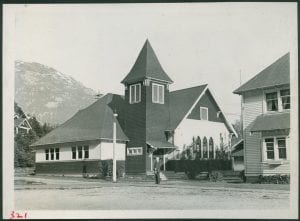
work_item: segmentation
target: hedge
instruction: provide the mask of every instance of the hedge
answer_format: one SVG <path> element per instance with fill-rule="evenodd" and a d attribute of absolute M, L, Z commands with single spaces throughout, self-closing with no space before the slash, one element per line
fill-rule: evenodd
<path fill-rule="evenodd" d="M 277 174 L 279 175 L 264 176 L 260 175 L 258 179 L 258 183 L 265 184 L 289 184 L 290 182 L 290 176 L 288 175 L 281 175 Z"/>
<path fill-rule="evenodd" d="M 166 170 L 178 172 L 185 172 L 188 176 L 188 177 L 192 179 L 198 174 L 202 172 L 207 172 L 211 173 L 212 171 L 225 170 L 231 170 L 232 168 L 232 164 L 231 160 L 223 159 L 211 159 L 203 160 L 197 159 L 199 160 L 169 160 L 166 164 Z"/>

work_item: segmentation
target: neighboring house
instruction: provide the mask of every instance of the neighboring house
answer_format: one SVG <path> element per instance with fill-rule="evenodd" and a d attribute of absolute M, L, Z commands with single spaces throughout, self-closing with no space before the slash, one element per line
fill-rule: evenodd
<path fill-rule="evenodd" d="M 26 118 L 22 117 L 18 116 L 20 115 L 15 114 L 14 117 L 14 128 L 15 134 L 23 133 L 27 133 L 32 129 L 30 124 Z"/>
<path fill-rule="evenodd" d="M 290 174 L 289 147 L 290 119 L 290 70 L 289 53 L 287 53 L 247 82 L 233 92 L 242 96 L 242 107 L 244 151 L 245 174 L 248 181 L 256 180 L 259 175 Z"/>
<path fill-rule="evenodd" d="M 126 174 L 145 174 L 153 170 L 153 161 L 158 155 L 164 165 L 168 159 L 180 159 L 188 147 L 196 139 L 197 144 L 192 151 L 194 158 L 197 152 L 199 157 L 203 159 L 216 158 L 216 151 L 222 145 L 229 148 L 232 135 L 236 135 L 234 128 L 227 120 L 208 85 L 204 85 L 170 92 L 169 85 L 173 82 L 163 69 L 160 64 L 148 40 L 147 40 L 139 54 L 135 63 L 129 73 L 122 81 L 125 87 L 125 96 L 107 94 L 85 109 L 81 110 L 70 119 L 32 145 L 36 147 L 36 172 L 71 173 L 81 173 L 83 162 L 87 163 L 87 171 L 94 172 L 98 169 L 97 165 L 101 160 L 112 159 L 112 139 L 114 112 L 118 113 L 117 120 L 117 160 L 125 161 Z"/>

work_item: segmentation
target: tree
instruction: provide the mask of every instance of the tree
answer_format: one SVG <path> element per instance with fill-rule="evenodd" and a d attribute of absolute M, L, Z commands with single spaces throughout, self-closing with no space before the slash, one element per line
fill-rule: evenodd
<path fill-rule="evenodd" d="M 34 166 L 35 158 L 34 150 L 30 145 L 46 134 L 50 132 L 54 127 L 47 123 L 44 123 L 42 127 L 36 117 L 31 117 L 28 121 L 31 126 L 32 130 L 31 131 L 30 129 L 28 133 L 21 133 L 15 134 L 14 143 L 14 163 L 15 167 L 29 167 Z M 19 107 L 16 102 L 15 105 L 15 114 L 16 114 L 20 117 L 24 118 L 26 117 L 21 107 Z"/>

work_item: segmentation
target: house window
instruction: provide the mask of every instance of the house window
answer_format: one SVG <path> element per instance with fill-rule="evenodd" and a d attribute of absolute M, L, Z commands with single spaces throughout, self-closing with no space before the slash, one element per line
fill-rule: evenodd
<path fill-rule="evenodd" d="M 274 92 L 270 93 L 266 93 L 266 99 L 267 107 L 267 111 L 278 111 L 278 101 L 277 92 Z"/>
<path fill-rule="evenodd" d="M 51 148 L 50 151 L 51 160 L 54 160 L 54 148 Z"/>
<path fill-rule="evenodd" d="M 210 138 L 209 141 L 209 158 L 213 159 L 214 157 L 214 143 L 212 138 Z"/>
<path fill-rule="evenodd" d="M 283 110 L 290 109 L 290 90 L 288 89 L 284 89 L 286 90 L 280 90 L 280 95 L 282 103 L 282 108 Z"/>
<path fill-rule="evenodd" d="M 277 138 L 278 154 L 278 158 L 280 159 L 284 159 L 288 158 L 286 156 L 286 138 L 284 137 L 280 138 Z"/>
<path fill-rule="evenodd" d="M 200 107 L 200 119 L 203 120 L 208 120 L 208 108 L 206 107 Z"/>
<path fill-rule="evenodd" d="M 203 139 L 203 158 L 208 158 L 208 150 L 207 139 L 205 136 Z"/>
<path fill-rule="evenodd" d="M 83 151 L 82 146 L 78 146 L 77 149 L 78 147 L 78 158 L 81 159 L 82 159 L 83 155 L 82 157 L 82 149 Z"/>
<path fill-rule="evenodd" d="M 56 160 L 59 160 L 59 148 L 56 148 L 55 150 Z"/>
<path fill-rule="evenodd" d="M 127 148 L 127 156 L 143 155 L 141 154 L 143 154 L 143 150 L 142 147 L 129 147 L 131 148 Z"/>
<path fill-rule="evenodd" d="M 76 159 L 76 147 L 72 147 L 72 159 Z"/>
<path fill-rule="evenodd" d="M 49 160 L 49 149 L 46 149 L 45 152 L 45 156 L 46 160 Z"/>
<path fill-rule="evenodd" d="M 266 138 L 265 141 L 266 146 L 266 150 L 267 156 L 266 154 L 267 159 L 274 159 L 274 139 L 272 138 Z"/>
<path fill-rule="evenodd" d="M 164 104 L 164 85 L 156 84 L 157 83 L 152 83 L 152 101 L 153 103 L 157 103 Z"/>
<path fill-rule="evenodd" d="M 141 85 L 139 84 L 133 84 L 135 85 L 130 85 L 130 104 L 137 103 L 139 103 L 141 100 Z"/>
<path fill-rule="evenodd" d="M 87 159 L 89 158 L 89 146 L 85 145 L 87 146 L 84 146 L 84 158 Z"/>

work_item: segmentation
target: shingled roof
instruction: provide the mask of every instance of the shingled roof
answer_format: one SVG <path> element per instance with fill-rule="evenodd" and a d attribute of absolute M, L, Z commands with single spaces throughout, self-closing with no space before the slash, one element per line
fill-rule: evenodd
<path fill-rule="evenodd" d="M 183 89 L 170 92 L 170 96 L 169 100 L 170 104 L 169 108 L 170 112 L 170 122 L 169 129 L 172 130 L 176 129 L 176 128 L 182 120 L 192 106 L 196 101 L 202 92 L 206 89 L 207 85 L 208 84 L 206 84 L 198 86 L 184 89 Z"/>
<path fill-rule="evenodd" d="M 281 112 L 273 114 L 262 114 L 257 117 L 253 123 L 251 128 L 250 131 L 252 132 L 269 131 L 271 130 L 290 129 L 290 113 L 288 112 L 279 113 Z"/>
<path fill-rule="evenodd" d="M 233 92 L 233 93 L 238 94 L 240 94 L 244 92 L 257 89 L 264 88 L 281 85 L 290 84 L 290 55 L 291 54 L 287 53 L 272 64 L 248 81 Z"/>
<path fill-rule="evenodd" d="M 136 61 L 128 75 L 120 82 L 124 84 L 127 83 L 131 83 L 135 82 L 139 80 L 144 80 L 145 78 L 156 79 L 163 81 L 165 81 L 171 83 L 173 82 L 163 69 L 161 66 L 159 61 L 155 53 L 148 40 L 147 39 L 138 56 Z"/>
<path fill-rule="evenodd" d="M 79 111 L 71 118 L 60 126 L 49 133 L 30 146 L 37 146 L 49 144 L 65 143 L 70 142 L 96 140 L 101 139 L 105 139 L 112 140 L 113 136 L 113 111 L 110 106 L 113 100 L 117 99 L 123 99 L 123 97 L 119 95 L 111 94 L 107 94 L 94 103 L 88 107 L 84 109 Z M 123 132 L 118 121 L 116 121 L 117 133 L 117 140 L 126 141 L 128 140 L 127 136 Z"/>

